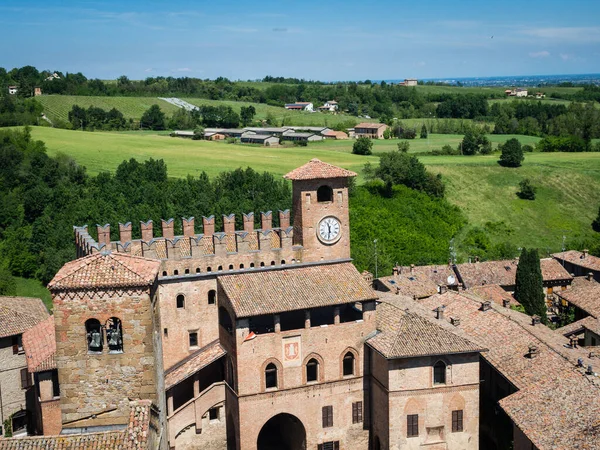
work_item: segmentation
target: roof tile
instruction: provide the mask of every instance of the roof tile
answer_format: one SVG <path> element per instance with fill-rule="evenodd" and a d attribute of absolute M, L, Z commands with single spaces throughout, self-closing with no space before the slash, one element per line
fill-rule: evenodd
<path fill-rule="evenodd" d="M 27 330 L 47 318 L 49 314 L 41 299 L 37 298 L 1 296 L 0 299 L 0 338 L 21 334 Z"/>
<path fill-rule="evenodd" d="M 55 329 L 54 316 L 50 316 L 28 330 L 23 335 L 23 345 L 27 361 L 28 369 L 30 373 L 56 369 L 55 355 L 56 351 Z"/>
<path fill-rule="evenodd" d="M 330 164 L 323 162 L 316 158 L 314 158 L 302 166 L 293 170 L 285 175 L 284 178 L 291 180 L 303 180 L 320 179 L 341 178 L 356 177 L 357 173 Z"/>

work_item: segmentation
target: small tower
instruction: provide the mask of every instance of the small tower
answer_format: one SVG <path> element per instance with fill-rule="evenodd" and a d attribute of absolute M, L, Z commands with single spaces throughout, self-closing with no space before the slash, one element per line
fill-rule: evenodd
<path fill-rule="evenodd" d="M 53 298 L 56 340 L 56 360 L 61 389 L 62 427 L 77 429 L 123 425 L 128 423 L 130 414 L 129 399 L 159 401 L 158 386 L 162 386 L 162 362 L 159 358 L 160 350 L 159 333 L 155 333 L 157 320 L 154 316 L 154 301 L 160 262 L 135 256 L 101 252 L 72 261 L 62 267 L 48 286 Z"/>
<path fill-rule="evenodd" d="M 306 262 L 343 259 L 350 258 L 348 182 L 350 177 L 355 177 L 356 173 L 321 161 L 315 158 L 304 165 L 288 173 L 283 177 L 292 181 L 293 191 L 293 207 L 294 245 L 300 245 L 304 247 L 304 255 L 302 259 Z"/>

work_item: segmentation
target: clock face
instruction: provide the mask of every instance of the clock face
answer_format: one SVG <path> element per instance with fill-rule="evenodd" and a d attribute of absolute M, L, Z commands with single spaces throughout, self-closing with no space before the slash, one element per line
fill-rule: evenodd
<path fill-rule="evenodd" d="M 322 242 L 330 244 L 336 242 L 340 238 L 341 234 L 341 225 L 339 221 L 334 217 L 326 217 L 320 221 L 317 232 L 319 238 Z"/>

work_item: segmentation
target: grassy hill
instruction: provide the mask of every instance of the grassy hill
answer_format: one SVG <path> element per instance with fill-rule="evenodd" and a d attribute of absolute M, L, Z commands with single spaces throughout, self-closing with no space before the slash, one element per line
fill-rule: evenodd
<path fill-rule="evenodd" d="M 600 153 L 528 153 L 522 168 L 513 169 L 500 167 L 497 163 L 498 154 L 486 156 L 420 156 L 420 160 L 432 170 L 443 174 L 447 189 L 447 199 L 462 208 L 472 226 L 483 226 L 488 222 L 505 223 L 492 238 L 498 242 L 509 240 L 518 246 L 538 246 L 544 254 L 547 249 L 555 251 L 561 248 L 563 234 L 569 239 L 590 236 L 592 232 L 590 224 L 597 213 L 600 189 Z M 378 163 L 378 156 L 363 157 L 351 154 L 352 141 L 329 141 L 306 147 L 270 148 L 226 144 L 221 142 L 193 141 L 152 134 L 90 133 L 37 127 L 33 129 L 33 136 L 46 142 L 50 154 L 63 153 L 71 156 L 93 173 L 105 170 L 113 171 L 121 161 L 132 157 L 137 159 L 162 158 L 167 163 L 170 176 L 181 177 L 206 171 L 211 177 L 224 170 L 248 166 L 260 171 L 265 170 L 281 175 L 315 157 L 360 173 L 365 162 Z M 530 178 L 538 188 L 536 201 L 520 200 L 516 195 L 518 184 L 523 178 Z M 430 135 L 429 145 L 457 144 L 461 137 L 456 135 Z M 395 148 L 397 141 L 374 141 L 375 154 Z M 410 143 L 413 151 L 426 150 L 427 140 L 416 139 Z M 490 136 L 497 145 L 511 136 Z M 538 138 L 519 136 L 522 142 L 533 142 Z"/>

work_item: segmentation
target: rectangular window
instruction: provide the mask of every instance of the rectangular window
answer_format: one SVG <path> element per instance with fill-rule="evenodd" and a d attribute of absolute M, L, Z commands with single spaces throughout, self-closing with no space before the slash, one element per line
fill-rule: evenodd
<path fill-rule="evenodd" d="M 412 415 L 408 415 L 407 418 L 407 437 L 416 437 L 419 435 L 418 426 L 418 414 L 414 414 Z"/>
<path fill-rule="evenodd" d="M 198 345 L 198 333 L 196 332 L 189 332 L 189 346 L 192 347 L 197 347 Z"/>
<path fill-rule="evenodd" d="M 209 420 L 218 420 L 219 418 L 219 408 L 213 408 L 209 409 Z"/>
<path fill-rule="evenodd" d="M 330 442 L 325 442 L 321 444 L 318 444 L 318 450 L 339 450 L 339 441 L 328 441 Z"/>
<path fill-rule="evenodd" d="M 21 377 L 21 385 L 22 389 L 27 389 L 32 386 L 31 376 L 28 372 L 27 368 L 23 368 L 25 369 L 21 369 L 20 373 Z"/>
<path fill-rule="evenodd" d="M 23 353 L 22 339 L 22 335 L 14 335 L 16 336 L 12 336 L 12 346 L 13 354 L 19 354 Z"/>
<path fill-rule="evenodd" d="M 52 372 L 52 379 L 53 393 L 53 397 L 59 397 L 60 395 L 60 388 L 58 376 L 58 372 L 55 368 Z"/>
<path fill-rule="evenodd" d="M 333 406 L 324 406 L 322 409 L 322 422 L 323 428 L 332 427 L 333 425 Z"/>
<path fill-rule="evenodd" d="M 360 402 L 353 402 L 352 405 L 352 423 L 354 424 L 363 422 L 363 405 L 362 401 L 358 401 Z"/>
<path fill-rule="evenodd" d="M 462 432 L 463 430 L 463 410 L 454 410 L 456 411 L 452 411 L 452 432 Z"/>

